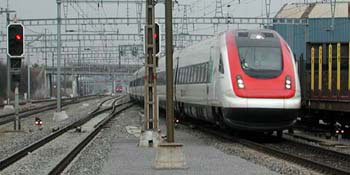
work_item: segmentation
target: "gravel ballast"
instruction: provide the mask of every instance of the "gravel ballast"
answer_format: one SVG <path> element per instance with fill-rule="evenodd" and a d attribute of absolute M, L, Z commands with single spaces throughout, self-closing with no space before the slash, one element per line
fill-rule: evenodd
<path fill-rule="evenodd" d="M 117 116 L 115 119 L 113 119 L 109 125 L 109 127 L 101 131 L 96 137 L 80 154 L 72 163 L 67 169 L 64 174 L 79 175 L 100 175 L 101 171 L 104 164 L 107 160 L 113 144 L 113 141 L 119 138 L 124 138 L 133 137 L 135 136 L 131 135 L 126 131 L 125 126 L 131 126 L 129 125 L 138 126 L 139 124 L 139 114 L 138 112 L 141 108 L 137 106 L 133 106 L 133 107 Z M 135 117 L 129 117 L 133 115 Z"/>
<path fill-rule="evenodd" d="M 97 106 L 103 99 L 95 99 L 76 104 L 70 105 L 63 108 L 67 113 L 69 117 L 66 121 L 57 122 L 53 121 L 53 110 L 43 113 L 35 115 L 25 118 L 21 120 L 22 131 L 18 132 L 13 132 L 13 123 L 6 124 L 0 126 L 0 160 L 1 160 L 22 149 L 32 143 L 52 133 L 53 129 L 61 128 L 85 116 L 90 112 L 94 110 Z M 43 126 L 44 127 L 40 128 L 34 124 L 35 121 L 35 117 L 39 117 L 43 122 Z M 88 106 L 84 106 L 83 104 L 88 104 Z"/>
<path fill-rule="evenodd" d="M 105 118 L 109 114 L 103 113 L 88 122 L 81 127 L 83 128 L 82 132 L 76 132 L 75 130 L 71 130 L 65 133 L 54 140 L 46 144 L 37 150 L 36 150 L 10 166 L 1 173 L 5 175 L 15 174 L 38 175 L 42 175 L 49 174 L 50 171 L 68 154 L 81 142 L 93 131 L 93 126 L 95 125 Z"/>
<path fill-rule="evenodd" d="M 128 126 L 139 126 L 139 121 L 140 121 L 138 113 L 142 108 L 135 106 L 129 110 L 127 117 L 122 115 L 113 121 L 113 125 L 100 133 L 95 139 L 86 149 L 82 151 L 80 156 L 70 165 L 68 170 L 66 170 L 65 174 L 75 174 L 82 175 L 84 174 L 95 175 L 103 173 L 102 167 L 106 163 L 108 156 L 111 152 L 112 144 L 115 140 L 122 138 L 132 138 L 134 136 L 127 133 L 125 127 Z M 319 173 L 289 162 L 276 158 L 270 156 L 251 149 L 236 143 L 228 143 L 227 141 L 216 138 L 214 136 L 180 125 L 176 130 L 188 133 L 203 141 L 208 145 L 212 146 L 226 154 L 238 156 L 250 162 L 266 167 L 271 170 L 280 174 L 293 175 L 318 175 Z M 164 118 L 160 119 L 164 121 Z"/>

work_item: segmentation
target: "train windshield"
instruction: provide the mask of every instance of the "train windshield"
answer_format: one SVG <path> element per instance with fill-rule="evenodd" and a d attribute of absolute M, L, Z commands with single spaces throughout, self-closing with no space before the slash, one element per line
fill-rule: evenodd
<path fill-rule="evenodd" d="M 270 78 L 277 77 L 282 71 L 283 66 L 281 50 L 279 47 L 239 47 L 240 60 L 243 70 L 249 75 L 253 77 L 260 78 Z"/>

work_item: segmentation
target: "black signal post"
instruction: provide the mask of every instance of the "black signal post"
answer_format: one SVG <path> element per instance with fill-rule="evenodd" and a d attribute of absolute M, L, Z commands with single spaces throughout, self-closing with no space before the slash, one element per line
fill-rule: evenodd
<path fill-rule="evenodd" d="M 156 51 L 155 53 L 157 56 L 160 52 L 160 46 L 161 48 L 160 43 L 160 28 L 158 23 L 155 23 L 155 33 L 154 31 L 155 46 Z"/>
<path fill-rule="evenodd" d="M 24 28 L 22 24 L 17 23 L 13 23 L 8 25 L 8 54 L 11 58 L 18 57 L 23 57 L 24 53 Z"/>
<path fill-rule="evenodd" d="M 8 40 L 7 47 L 7 53 L 10 58 L 10 72 L 11 76 L 10 77 L 13 83 L 17 86 L 20 81 L 20 75 L 22 63 L 22 61 L 24 54 L 24 27 L 22 24 L 18 23 L 12 23 L 8 25 L 7 42 Z"/>

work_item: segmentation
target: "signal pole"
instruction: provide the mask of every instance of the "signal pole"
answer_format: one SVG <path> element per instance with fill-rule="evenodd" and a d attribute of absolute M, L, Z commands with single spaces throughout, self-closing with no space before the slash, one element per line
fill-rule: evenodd
<path fill-rule="evenodd" d="M 57 80 L 56 78 L 57 84 L 57 112 L 61 112 L 61 77 L 61 70 L 60 66 L 61 62 L 61 2 L 62 4 L 61 0 L 57 0 L 57 16 L 58 14 L 57 21 L 57 41 L 58 39 L 57 47 Z"/>
<path fill-rule="evenodd" d="M 11 83 L 10 67 L 10 57 L 11 56 L 7 55 L 7 105 L 10 105 L 10 99 Z M 10 23 L 10 15 L 8 11 L 8 9 L 6 9 L 7 13 L 6 15 L 7 25 L 11 24 Z"/>
<path fill-rule="evenodd" d="M 11 67 L 10 62 L 10 57 L 11 56 L 7 55 L 7 105 L 11 104 L 10 103 L 10 99 L 11 85 L 11 76 L 10 71 Z M 5 13 L 6 13 L 6 15 L 7 27 L 10 23 L 10 13 L 15 13 L 16 11 L 11 10 L 10 11 L 8 7 L 7 7 L 5 11 L 0 11 L 0 14 Z M 8 3 L 7 4 L 8 6 Z"/>
<path fill-rule="evenodd" d="M 158 144 L 160 145 L 157 151 L 156 158 L 154 162 L 154 167 L 157 169 L 182 169 L 186 168 L 186 164 L 185 157 L 183 149 L 183 144 L 178 143 L 174 143 L 174 119 L 173 96 L 173 42 L 172 19 L 172 0 L 165 0 L 165 7 L 166 37 L 166 102 L 166 109 L 167 131 L 167 143 Z"/>
<path fill-rule="evenodd" d="M 145 64 L 144 87 L 144 114 L 145 120 L 143 129 L 140 137 L 140 141 L 139 146 L 148 146 L 157 147 L 159 143 L 160 139 L 159 131 L 158 112 L 158 108 L 157 87 L 156 89 L 157 83 L 157 75 L 156 70 L 157 66 L 156 51 L 156 41 L 155 30 L 155 6 L 156 2 L 153 0 L 146 0 L 146 13 L 145 36 Z"/>
<path fill-rule="evenodd" d="M 68 116 L 65 111 L 62 111 L 61 106 L 61 55 L 61 47 L 62 49 L 61 40 L 61 25 L 62 21 L 61 16 L 61 10 L 62 0 L 58 0 L 56 1 L 57 3 L 57 76 L 56 80 L 57 88 L 57 109 L 55 113 L 54 112 L 53 120 L 58 122 L 64 120 L 68 118 Z"/>
<path fill-rule="evenodd" d="M 166 33 L 165 31 L 166 37 L 166 98 L 167 102 L 166 109 L 167 131 L 167 139 L 168 143 L 173 143 L 174 141 L 174 119 L 173 88 L 173 39 L 172 18 L 172 1 L 170 0 L 166 0 L 165 3 L 165 27 Z"/>

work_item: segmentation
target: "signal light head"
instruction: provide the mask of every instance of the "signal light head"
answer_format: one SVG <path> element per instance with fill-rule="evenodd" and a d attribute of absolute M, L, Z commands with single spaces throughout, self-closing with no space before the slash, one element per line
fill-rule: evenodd
<path fill-rule="evenodd" d="M 22 38 L 23 37 L 19 34 L 17 34 L 16 37 L 17 40 L 21 40 Z"/>
<path fill-rule="evenodd" d="M 160 41 L 160 27 L 158 23 L 155 23 L 154 33 L 153 35 L 155 42 L 155 54 L 159 54 L 160 52 L 160 46 L 161 48 L 160 44 L 161 46 Z"/>
<path fill-rule="evenodd" d="M 24 26 L 21 24 L 15 23 L 11 23 L 13 24 L 9 24 L 7 30 L 7 54 L 11 57 L 13 58 L 18 57 L 22 57 L 24 54 Z"/>

